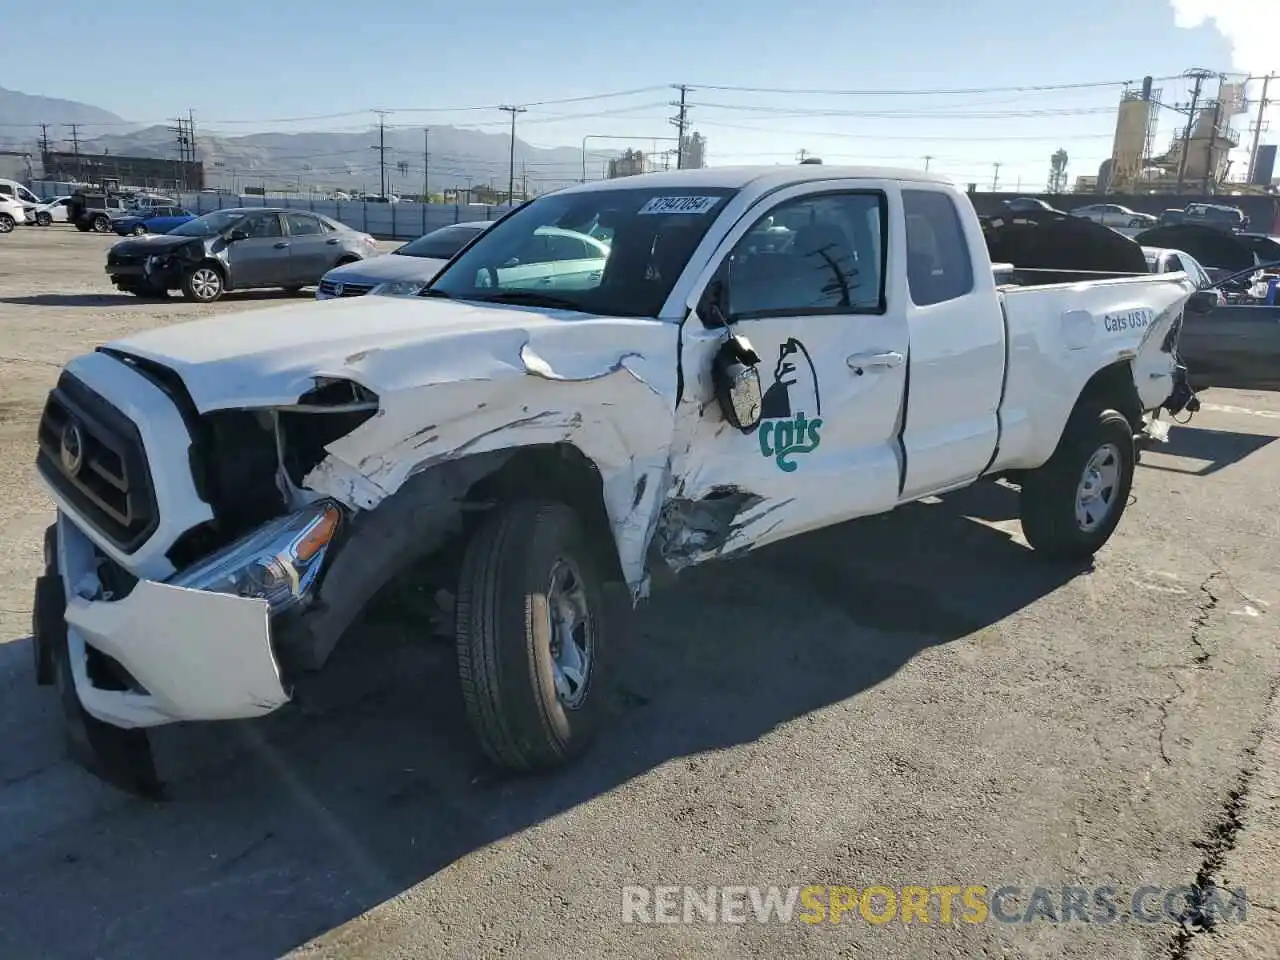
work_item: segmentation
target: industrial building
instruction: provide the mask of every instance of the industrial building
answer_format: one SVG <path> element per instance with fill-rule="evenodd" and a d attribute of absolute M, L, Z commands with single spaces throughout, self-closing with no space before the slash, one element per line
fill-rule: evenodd
<path fill-rule="evenodd" d="M 101 184 L 106 180 L 116 180 L 121 187 L 192 191 L 202 190 L 206 186 L 203 162 L 149 157 L 45 151 L 41 153 L 44 180 Z"/>

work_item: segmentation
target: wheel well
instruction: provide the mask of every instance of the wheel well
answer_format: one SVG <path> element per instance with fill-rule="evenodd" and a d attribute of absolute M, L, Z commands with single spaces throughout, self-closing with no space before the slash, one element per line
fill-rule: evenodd
<path fill-rule="evenodd" d="M 362 258 L 352 255 L 346 255 L 338 260 L 335 266 L 340 266 L 348 264 L 360 262 Z"/>
<path fill-rule="evenodd" d="M 1115 409 L 1126 417 L 1136 434 L 1142 427 L 1143 406 L 1134 382 L 1131 362 L 1123 359 L 1103 368 L 1095 373 L 1086 384 L 1077 401 L 1073 412 L 1087 405 L 1097 405 Z"/>
<path fill-rule="evenodd" d="M 602 558 L 609 566 L 611 576 L 622 577 L 612 526 L 605 508 L 603 480 L 597 468 L 577 447 L 567 443 L 527 446 L 512 454 L 498 469 L 475 482 L 467 491 L 463 502 L 474 504 L 502 502 L 518 499 L 544 498 L 562 501 L 577 510 L 593 540 L 602 546 Z"/>

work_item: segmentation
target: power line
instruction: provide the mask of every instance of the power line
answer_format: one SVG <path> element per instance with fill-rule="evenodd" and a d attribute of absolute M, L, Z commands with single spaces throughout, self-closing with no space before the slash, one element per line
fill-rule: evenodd
<path fill-rule="evenodd" d="M 760 93 L 788 95 L 871 96 L 937 96 L 948 95 L 965 96 L 994 93 L 1022 93 L 1123 87 L 1142 82 L 1139 80 L 1116 80 L 1052 84 L 973 88 L 897 89 L 856 89 L 756 87 L 727 85 L 697 84 L 698 89 L 731 92 Z M 1177 77 L 1162 77 L 1155 80 L 1171 80 Z"/>

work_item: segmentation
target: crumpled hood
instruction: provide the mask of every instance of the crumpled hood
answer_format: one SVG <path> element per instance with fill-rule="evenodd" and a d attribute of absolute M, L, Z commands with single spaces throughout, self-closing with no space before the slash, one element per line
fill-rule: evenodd
<path fill-rule="evenodd" d="M 413 281 L 427 282 L 433 278 L 448 261 L 444 260 L 392 254 L 380 256 L 337 267 L 326 273 L 323 279 L 332 282 L 356 283 L 360 282 Z"/>
<path fill-rule="evenodd" d="M 264 407 L 295 402 L 317 376 L 346 377 L 380 393 L 435 383 L 493 379 L 506 372 L 570 379 L 617 361 L 631 349 L 639 359 L 649 352 L 665 368 L 670 359 L 646 348 L 670 325 L 659 321 L 595 317 L 567 311 L 420 298 L 364 296 L 253 310 L 159 328 L 106 344 L 107 349 L 158 362 L 180 374 L 198 410 Z"/>

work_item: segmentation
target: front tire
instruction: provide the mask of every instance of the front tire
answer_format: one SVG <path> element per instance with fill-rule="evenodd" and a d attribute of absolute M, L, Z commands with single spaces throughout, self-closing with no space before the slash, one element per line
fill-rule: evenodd
<path fill-rule="evenodd" d="M 501 767 L 522 772 L 548 769 L 564 765 L 588 746 L 598 726 L 603 700 L 607 643 L 602 551 L 593 548 L 580 518 L 568 505 L 549 501 L 524 501 L 495 509 L 470 542 L 463 560 L 455 606 L 458 668 L 468 717 L 485 754 Z"/>
<path fill-rule="evenodd" d="M 51 215 L 45 212 L 37 213 L 36 220 L 36 224 L 41 227 L 47 227 L 52 225 L 52 219 Z"/>
<path fill-rule="evenodd" d="M 1126 508 L 1132 485 L 1136 461 L 1133 427 L 1124 415 L 1113 409 L 1084 406 L 1074 411 L 1053 456 L 1041 467 L 1025 475 L 1020 496 L 1021 527 L 1028 542 L 1035 550 L 1057 559 L 1075 562 L 1088 560 L 1111 538 Z"/>
<path fill-rule="evenodd" d="M 7 234 L 14 230 L 16 222 L 12 216 L 6 213 L 0 213 L 0 234 Z"/>
<path fill-rule="evenodd" d="M 220 299 L 224 291 L 224 284 L 220 272 L 214 267 L 208 264 L 200 264 L 187 272 L 183 277 L 182 288 L 184 297 L 190 301 L 202 303 L 211 303 Z"/>
<path fill-rule="evenodd" d="M 141 225 L 137 225 L 131 229 L 131 233 L 135 236 L 141 236 L 146 235 L 147 231 L 145 227 Z"/>

